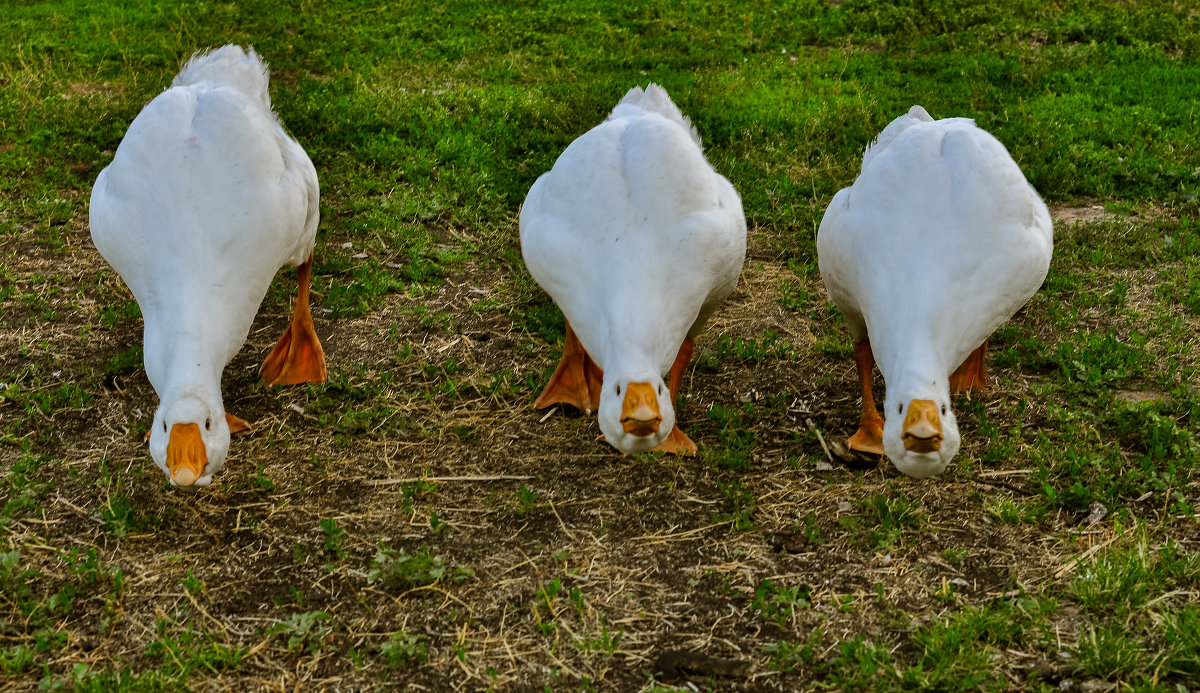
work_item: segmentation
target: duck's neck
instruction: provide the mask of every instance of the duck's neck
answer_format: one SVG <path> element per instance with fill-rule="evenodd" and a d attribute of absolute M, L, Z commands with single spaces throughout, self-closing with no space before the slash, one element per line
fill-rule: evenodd
<path fill-rule="evenodd" d="M 679 346 L 672 347 L 666 343 L 667 336 L 663 331 L 637 324 L 636 321 L 614 322 L 602 342 L 597 361 L 607 373 L 611 371 L 614 375 L 647 376 L 651 374 L 662 375 L 670 367 Z"/>
<path fill-rule="evenodd" d="M 210 402 L 221 402 L 221 377 L 225 362 L 219 355 L 213 354 L 207 340 L 181 333 L 169 335 L 153 335 L 147 329 L 144 342 L 144 360 L 147 374 L 161 401 L 169 401 L 188 394 Z"/>
<path fill-rule="evenodd" d="M 931 344 L 909 343 L 907 349 L 890 348 L 874 352 L 876 361 L 885 379 L 889 393 L 903 393 L 904 398 L 927 394 L 935 394 L 948 388 L 948 371 L 943 362 L 941 355 L 937 353 Z"/>
<path fill-rule="evenodd" d="M 607 357 L 607 362 L 604 368 L 605 375 L 620 376 L 630 376 L 636 378 L 647 377 L 652 374 L 663 375 L 652 357 L 640 349 L 625 349 L 615 348 Z"/>

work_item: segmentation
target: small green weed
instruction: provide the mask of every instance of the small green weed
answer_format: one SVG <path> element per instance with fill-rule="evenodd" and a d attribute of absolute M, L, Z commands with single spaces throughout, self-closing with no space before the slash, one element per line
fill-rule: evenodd
<path fill-rule="evenodd" d="M 135 300 L 131 299 L 112 306 L 108 306 L 101 309 L 99 315 L 100 322 L 107 328 L 111 329 L 115 328 L 118 324 L 134 320 L 141 317 L 139 306 Z"/>
<path fill-rule="evenodd" d="M 816 662 L 818 650 L 822 647 L 825 632 L 819 627 L 811 630 L 807 643 L 802 644 L 779 641 L 764 648 L 764 653 L 767 657 L 767 668 L 782 672 L 790 672 L 798 668 L 810 667 Z"/>
<path fill-rule="evenodd" d="M 526 333 L 536 335 L 543 341 L 555 345 L 565 337 L 565 319 L 560 309 L 551 302 L 546 302 L 539 305 L 528 308 L 520 315 L 519 321 Z"/>
<path fill-rule="evenodd" d="M 743 480 L 739 478 L 728 484 L 718 481 L 718 485 L 726 499 L 729 508 L 728 512 L 715 515 L 713 521 L 719 523 L 729 523 L 732 531 L 737 532 L 743 532 L 754 531 L 757 527 L 754 518 L 754 514 L 756 507 L 756 501 L 750 489 L 744 487 Z"/>
<path fill-rule="evenodd" d="M 339 561 L 344 561 L 348 553 L 343 546 L 343 542 L 345 539 L 345 529 L 338 524 L 335 518 L 327 518 L 320 521 L 320 526 L 324 534 L 324 548 L 334 554 Z"/>
<path fill-rule="evenodd" d="M 1200 588 L 1200 555 L 1181 553 L 1172 541 L 1158 547 L 1152 547 L 1144 536 L 1129 544 L 1110 548 L 1094 559 L 1078 566 L 1070 587 L 1070 594 L 1088 611 L 1097 615 L 1111 614 L 1122 619 L 1141 609 L 1148 603 L 1164 594 Z"/>
<path fill-rule="evenodd" d="M 186 577 L 180 580 L 180 583 L 188 593 L 194 596 L 206 590 L 206 585 L 203 580 L 198 579 L 194 576 L 193 572 L 190 568 Z"/>
<path fill-rule="evenodd" d="M 901 540 L 905 529 L 919 527 L 925 516 L 913 502 L 903 495 L 887 495 L 880 493 L 875 493 L 863 499 L 859 504 L 864 513 L 866 521 L 864 525 L 867 529 L 866 540 L 869 547 L 876 550 L 889 548 Z"/>
<path fill-rule="evenodd" d="M 1145 340 L 1136 334 L 1127 335 L 1128 342 L 1119 340 L 1113 332 L 1098 334 L 1091 332 L 1081 332 L 1068 341 L 1059 342 L 1050 359 L 1059 369 L 1062 377 L 1071 389 L 1093 392 L 1098 392 L 1101 388 L 1120 383 L 1141 375 L 1143 371 Z"/>
<path fill-rule="evenodd" d="M 806 304 L 810 298 L 809 292 L 803 285 L 795 284 L 787 278 L 782 278 L 779 283 L 779 296 L 778 301 L 779 305 L 789 310 L 800 312 L 804 310 Z"/>
<path fill-rule="evenodd" d="M 1088 627 L 1081 636 L 1074 650 L 1076 661 L 1076 672 L 1081 675 L 1106 680 L 1128 680 L 1136 674 L 1147 672 L 1149 664 L 1149 655 L 1135 637 L 1131 637 L 1125 629 L 1117 625 L 1111 625 L 1104 628 Z"/>
<path fill-rule="evenodd" d="M 885 645 L 876 645 L 859 636 L 838 643 L 836 656 L 826 665 L 825 672 L 828 682 L 832 686 L 847 691 L 874 691 L 887 690 L 885 684 L 893 679 L 895 671 L 890 649 Z"/>
<path fill-rule="evenodd" d="M 177 685 L 182 684 L 195 672 L 211 673 L 237 668 L 248 653 L 248 649 L 218 641 L 198 623 L 177 614 L 160 618 L 156 624 L 156 637 L 146 648 L 146 656 L 157 663 L 157 674 Z"/>
<path fill-rule="evenodd" d="M 964 564 L 966 560 L 970 555 L 970 551 L 966 549 L 947 549 L 942 552 L 942 556 L 950 566 L 960 567 Z"/>
<path fill-rule="evenodd" d="M 756 589 L 750 605 L 750 609 L 758 612 L 769 622 L 786 631 L 789 623 L 797 609 L 807 608 L 811 605 L 809 588 L 801 586 L 788 587 L 781 585 L 777 585 L 769 580 L 763 580 Z"/>
<path fill-rule="evenodd" d="M 595 638 L 585 638 L 580 641 L 580 648 L 586 651 L 594 651 L 612 657 L 619 648 L 621 639 L 624 633 L 624 627 L 619 628 L 616 634 L 608 630 L 607 624 L 602 614 L 597 614 L 600 631 Z"/>
<path fill-rule="evenodd" d="M 1006 524 L 1034 524 L 1041 521 L 1045 513 L 1045 506 L 1036 502 L 1018 503 L 1007 497 L 992 497 L 985 500 L 984 509 L 987 514 L 999 522 Z"/>
<path fill-rule="evenodd" d="M 324 294 L 323 306 L 331 311 L 333 317 L 338 318 L 352 317 L 363 315 L 375 309 L 381 301 L 383 296 L 390 292 L 404 291 L 406 285 L 393 277 L 389 271 L 379 267 L 378 263 L 372 261 L 355 269 L 348 282 L 332 281 Z M 327 268 L 319 267 L 318 271 L 323 271 Z"/>
<path fill-rule="evenodd" d="M 271 627 L 267 632 L 268 636 L 281 635 L 285 636 L 287 641 L 287 650 L 292 651 L 306 651 L 310 654 L 315 654 L 324 650 L 329 644 L 332 638 L 333 630 L 327 622 L 331 619 L 331 615 L 323 611 L 313 611 L 293 614 L 286 619 Z"/>
<path fill-rule="evenodd" d="M 32 593 L 32 581 L 42 576 L 39 572 L 22 568 L 19 551 L 0 553 L 0 594 L 3 594 L 6 600 L 13 604 L 22 605 L 29 603 Z"/>
<path fill-rule="evenodd" d="M 45 480 L 39 472 L 42 465 L 50 461 L 49 456 L 25 454 L 10 465 L 2 481 L 7 499 L 0 514 L 7 519 L 15 519 L 38 507 L 41 500 L 53 486 L 53 480 Z"/>
<path fill-rule="evenodd" d="M 714 349 L 718 359 L 725 359 L 730 358 L 750 362 L 772 359 L 786 359 L 794 357 L 794 348 L 775 331 L 766 331 L 761 340 L 747 339 L 741 337 L 731 338 L 727 333 L 722 333 L 717 339 Z"/>
<path fill-rule="evenodd" d="M 517 491 L 517 504 L 516 511 L 518 516 L 531 516 L 545 511 L 546 506 L 537 502 L 540 497 L 540 493 L 522 484 Z"/>
<path fill-rule="evenodd" d="M 104 367 L 104 371 L 109 374 L 114 375 L 138 370 L 142 367 L 144 358 L 142 346 L 138 345 L 134 345 L 119 353 L 107 362 Z"/>
<path fill-rule="evenodd" d="M 109 497 L 107 505 L 100 511 L 105 531 L 119 538 L 126 538 L 133 532 L 144 531 L 157 526 L 161 524 L 161 520 L 136 504 L 129 497 L 122 495 Z"/>
<path fill-rule="evenodd" d="M 1161 658 L 1163 668 L 1173 674 L 1194 679 L 1200 678 L 1200 607 L 1194 604 L 1184 606 L 1168 620 L 1164 636 L 1167 647 Z"/>
<path fill-rule="evenodd" d="M 387 590 L 401 590 L 414 588 L 434 583 L 444 578 L 454 582 L 460 582 L 474 577 L 474 571 L 467 567 L 459 566 L 450 571 L 442 558 L 431 554 L 429 547 L 423 546 L 411 555 L 403 549 L 395 549 L 382 541 L 368 572 L 368 579 L 372 582 L 378 582 Z"/>
<path fill-rule="evenodd" d="M 428 660 L 424 636 L 410 634 L 403 630 L 398 630 L 379 646 L 379 651 L 383 656 L 388 666 L 394 669 L 405 667 L 413 663 L 424 662 Z"/>
<path fill-rule="evenodd" d="M 398 506 L 406 513 L 412 513 L 418 499 L 423 499 L 436 493 L 438 487 L 436 483 L 421 480 L 413 482 L 406 482 L 401 485 L 401 500 Z"/>
<path fill-rule="evenodd" d="M 708 417 L 720 424 L 717 434 L 720 444 L 709 446 L 703 449 L 704 459 L 720 468 L 737 471 L 749 468 L 753 461 L 753 451 L 757 445 L 757 434 L 750 426 L 747 419 L 751 417 L 752 408 L 740 410 L 718 406 L 713 406 L 708 412 Z"/>
<path fill-rule="evenodd" d="M 0 674 L 14 676 L 33 669 L 36 660 L 36 656 L 33 649 L 27 645 L 18 645 L 0 649 Z"/>

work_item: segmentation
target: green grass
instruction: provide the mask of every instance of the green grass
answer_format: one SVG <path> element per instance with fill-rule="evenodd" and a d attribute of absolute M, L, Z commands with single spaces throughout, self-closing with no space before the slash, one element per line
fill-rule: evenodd
<path fill-rule="evenodd" d="M 1138 690 L 1175 690 L 1200 676 L 1196 515 L 1200 218 L 1200 18 L 1187 3 L 1005 0 L 795 1 L 772 5 L 697 2 L 315 3 L 34 0 L 6 5 L 0 21 L 0 229 L 0 687 L 127 691 L 249 686 L 281 671 L 340 678 L 348 688 L 466 685 L 473 688 L 638 689 L 657 648 L 704 641 L 712 653 L 756 657 L 754 682 L 790 690 L 1048 690 L 1065 678 Z M 227 406 L 259 417 L 209 494 L 172 496 L 140 443 L 153 411 L 142 369 L 139 308 L 87 244 L 87 194 L 133 118 L 195 50 L 231 41 L 254 46 L 271 63 L 273 105 L 316 164 L 323 188 L 312 303 L 331 356 L 328 384 L 277 390 L 256 387 L 246 351 L 226 374 Z M 989 341 L 994 392 L 955 399 L 964 449 L 943 480 L 899 480 L 890 470 L 817 470 L 825 442 L 854 427 L 856 389 L 845 323 L 820 286 L 813 239 L 827 202 L 857 175 L 862 149 L 884 125 L 916 102 L 938 117 L 969 116 L 998 137 L 1051 205 L 1103 206 L 1105 217 L 1056 227 L 1055 259 L 1042 291 Z M 556 358 L 565 320 L 522 267 L 515 219 L 528 188 L 572 140 L 598 122 L 633 84 L 662 83 L 697 127 L 711 163 L 740 190 L 751 236 L 747 282 L 700 342 L 676 411 L 701 450 L 697 460 L 604 457 L 592 444 L 594 416 L 528 413 Z M 285 270 L 264 301 L 264 318 L 282 321 L 296 286 Z M 808 540 L 798 554 L 772 549 L 764 537 L 791 529 Z M 527 476 L 510 486 L 413 478 Z M 738 679 L 713 674 L 690 681 L 702 689 L 736 689 Z M 1057 678 L 1038 680 L 1026 660 L 1046 660 Z M 1059 566 L 1119 534 L 1068 571 Z M 668 577 L 695 589 L 663 593 Z M 254 350 L 275 335 L 254 327 Z M 497 646 L 518 634 L 517 656 Z M 1096 503 L 1109 514 L 1087 525 Z"/>
<path fill-rule="evenodd" d="M 305 651 L 311 654 L 319 653 L 327 647 L 332 637 L 333 629 L 336 625 L 328 623 L 331 619 L 331 614 L 321 611 L 313 611 L 293 614 L 288 618 L 272 627 L 268 630 L 267 635 L 280 635 L 285 638 L 288 651 Z"/>
<path fill-rule="evenodd" d="M 385 543 L 381 543 L 368 572 L 369 581 L 379 583 L 384 589 L 395 590 L 410 589 L 432 584 L 444 578 L 452 582 L 461 582 L 474 577 L 474 570 L 465 566 L 458 566 L 451 569 L 441 557 L 432 554 L 429 546 L 423 546 L 411 553 L 402 548 L 396 549 Z"/>
<path fill-rule="evenodd" d="M 787 630 L 789 624 L 797 609 L 809 608 L 810 604 L 810 592 L 808 588 L 801 586 L 787 587 L 782 584 L 778 585 L 769 580 L 764 580 L 756 589 L 750 604 L 750 609 L 759 612 L 764 620 L 777 626 L 782 630 Z"/>
<path fill-rule="evenodd" d="M 413 664 L 424 662 L 428 660 L 424 636 L 410 634 L 403 630 L 399 630 L 394 633 L 384 642 L 379 646 L 379 650 L 386 660 L 389 667 L 400 668 Z"/>
<path fill-rule="evenodd" d="M 859 506 L 863 515 L 851 518 L 850 526 L 859 530 L 867 547 L 874 550 L 886 550 L 902 542 L 906 531 L 921 528 L 925 515 L 916 504 L 902 494 L 891 494 L 875 493 L 861 500 Z"/>
<path fill-rule="evenodd" d="M 743 192 L 750 223 L 802 229 L 795 252 L 811 248 L 811 226 L 823 200 L 855 174 L 855 154 L 890 119 L 918 100 L 936 115 L 970 115 L 1008 144 L 1037 188 L 1052 199 L 1079 195 L 1193 202 L 1197 184 L 1195 147 L 1174 147 L 1197 129 L 1186 86 L 1196 81 L 1194 19 L 1181 9 L 1152 11 L 1144 4 L 1101 6 L 1079 2 L 1047 8 L 1032 2 L 988 3 L 975 8 L 947 2 L 892 6 L 803 2 L 768 13 L 690 3 L 629 9 L 602 3 L 544 5 L 519 12 L 465 3 L 374 10 L 361 23 L 349 6 L 333 3 L 299 13 L 278 13 L 266 2 L 229 6 L 187 3 L 156 11 L 148 1 L 117 9 L 63 0 L 12 7 L 3 29 L 16 39 L 3 112 L 14 144 L 0 173 L 38 172 L 34 190 L 13 201 L 14 183 L 6 183 L 10 211 L 51 224 L 79 213 L 56 192 L 88 185 L 134 114 L 169 78 L 181 58 L 199 46 L 222 41 L 252 42 L 289 86 L 275 93 L 275 105 L 315 159 L 326 189 L 324 235 L 355 239 L 357 250 L 400 247 L 398 280 L 429 281 L 448 261 L 421 222 L 439 218 L 483 233 L 501 227 L 532 181 L 576 134 L 600 117 L 630 84 L 654 78 L 671 90 L 701 129 L 715 163 Z M 339 297 L 339 311 L 363 311 L 393 279 L 360 277 L 365 294 Z M 71 85 L 99 80 L 110 88 L 49 101 Z M 52 56 L 55 68 L 50 78 L 37 77 L 36 66 Z M 896 55 L 907 56 L 903 74 L 889 65 Z M 436 88 L 449 79 L 457 89 Z"/>

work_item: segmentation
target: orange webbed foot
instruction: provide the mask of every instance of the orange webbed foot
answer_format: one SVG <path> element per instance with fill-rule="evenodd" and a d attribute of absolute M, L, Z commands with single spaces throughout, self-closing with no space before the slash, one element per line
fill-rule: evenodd
<path fill-rule="evenodd" d="M 692 440 L 676 426 L 668 437 L 659 445 L 648 452 L 662 452 L 668 454 L 687 456 L 693 456 L 697 454 L 698 448 Z M 605 436 L 602 434 L 597 437 L 596 442 L 600 443 L 609 444 Z"/>
<path fill-rule="evenodd" d="M 260 374 L 267 386 L 325 382 L 327 378 L 326 366 L 322 347 L 309 318 L 306 325 L 303 321 L 293 321 L 284 333 L 260 368 Z"/>
<path fill-rule="evenodd" d="M 598 409 L 603 376 L 603 372 L 590 357 L 567 322 L 562 356 L 556 369 L 534 405 L 536 409 L 542 409 L 559 403 L 572 406 L 588 414 Z"/>
<path fill-rule="evenodd" d="M 260 368 L 260 373 L 266 385 L 288 385 L 325 382 L 327 378 L 326 364 L 322 347 L 315 331 L 309 308 L 309 289 L 313 259 L 311 253 L 309 260 L 298 268 L 298 294 L 291 323 Z"/>
<path fill-rule="evenodd" d="M 846 444 L 848 449 L 873 455 L 885 455 L 882 436 L 884 423 L 876 408 L 872 389 L 873 370 L 875 362 L 869 340 L 863 339 L 855 343 L 854 350 L 856 365 L 862 397 L 862 405 L 859 430 L 848 439 Z"/>
<path fill-rule="evenodd" d="M 237 416 L 226 412 L 225 416 L 231 435 L 240 433 L 251 430 L 251 424 Z"/>
<path fill-rule="evenodd" d="M 989 385 L 985 360 L 987 341 L 986 339 L 982 345 L 972 352 L 956 370 L 950 375 L 949 384 L 952 393 L 957 393 L 972 389 L 982 391 L 988 389 Z"/>
<path fill-rule="evenodd" d="M 652 449 L 652 452 L 663 452 L 669 454 L 685 456 L 693 456 L 697 454 L 698 450 L 697 445 L 676 425 L 672 430 L 669 436 L 658 446 Z"/>
<path fill-rule="evenodd" d="M 881 456 L 886 454 L 883 445 L 882 437 L 884 422 L 880 417 L 870 420 L 861 422 L 859 430 L 847 440 L 847 448 L 859 452 Z"/>

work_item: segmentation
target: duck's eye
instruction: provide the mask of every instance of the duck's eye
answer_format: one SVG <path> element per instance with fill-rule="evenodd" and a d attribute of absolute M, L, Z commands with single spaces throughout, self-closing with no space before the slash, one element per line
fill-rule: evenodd
<path fill-rule="evenodd" d="M 663 391 L 663 387 L 661 383 L 658 387 L 657 391 L 659 395 L 662 395 Z"/>
<path fill-rule="evenodd" d="M 900 403 L 898 405 L 898 414 L 903 414 L 903 405 L 904 404 Z"/>
<path fill-rule="evenodd" d="M 205 424 L 205 430 L 211 430 L 211 419 L 206 419 Z"/>
<path fill-rule="evenodd" d="M 943 404 L 941 407 L 941 415 L 944 416 L 947 414 L 947 409 L 946 405 Z"/>
<path fill-rule="evenodd" d="M 618 383 L 615 387 L 615 391 L 617 396 L 620 396 L 621 392 L 621 388 L 619 384 Z"/>
<path fill-rule="evenodd" d="M 162 424 L 162 428 L 165 433 L 167 430 L 165 419 Z"/>

